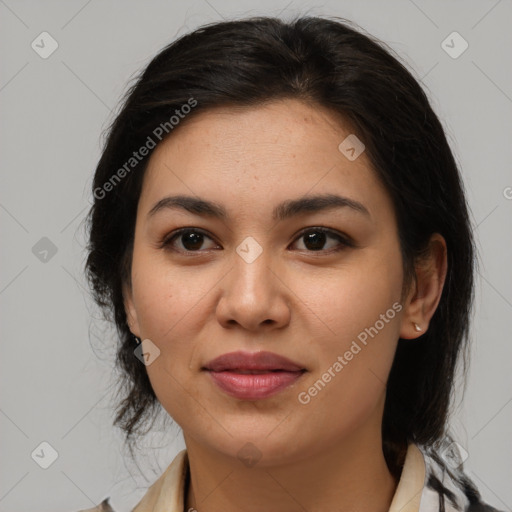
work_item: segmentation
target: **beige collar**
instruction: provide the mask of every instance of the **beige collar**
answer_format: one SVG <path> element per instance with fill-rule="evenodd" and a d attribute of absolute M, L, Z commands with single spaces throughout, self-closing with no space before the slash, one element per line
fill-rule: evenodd
<path fill-rule="evenodd" d="M 184 494 L 185 480 L 188 470 L 188 456 L 186 450 L 182 450 L 176 456 L 172 462 L 160 477 L 148 490 L 142 499 L 131 512 L 184 512 L 185 497 Z"/>
<path fill-rule="evenodd" d="M 423 455 L 417 446 L 413 444 L 409 444 L 401 476 L 388 512 L 418 512 L 420 509 L 420 503 L 425 481 L 426 468 Z"/>

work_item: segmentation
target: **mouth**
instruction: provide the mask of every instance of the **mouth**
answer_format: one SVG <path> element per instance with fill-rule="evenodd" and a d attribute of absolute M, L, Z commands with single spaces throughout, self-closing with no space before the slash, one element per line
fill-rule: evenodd
<path fill-rule="evenodd" d="M 224 354 L 212 360 L 203 367 L 203 369 L 216 372 L 227 371 L 250 372 L 258 372 L 281 371 L 295 372 L 305 370 L 300 364 L 285 357 L 274 353 L 265 351 L 255 352 L 250 352 L 238 351 Z"/>
<path fill-rule="evenodd" d="M 235 352 L 225 354 L 209 362 L 202 370 L 208 372 L 214 384 L 224 392 L 233 397 L 243 400 L 260 400 L 275 395 L 296 382 L 307 370 L 289 359 L 269 352 L 250 353 L 246 352 Z"/>
<path fill-rule="evenodd" d="M 254 375 L 265 374 L 273 372 L 282 372 L 287 371 L 282 369 L 260 370 L 250 370 L 239 368 L 235 368 L 237 369 L 231 369 L 221 370 L 227 372 L 231 372 L 244 375 Z M 214 370 L 209 370 L 212 371 Z"/>

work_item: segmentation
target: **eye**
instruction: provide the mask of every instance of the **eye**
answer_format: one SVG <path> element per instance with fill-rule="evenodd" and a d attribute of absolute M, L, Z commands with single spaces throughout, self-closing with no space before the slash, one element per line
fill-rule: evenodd
<path fill-rule="evenodd" d="M 296 241 L 303 239 L 304 241 L 305 250 L 309 252 L 330 251 L 332 252 L 340 250 L 346 247 L 354 247 L 354 243 L 349 238 L 329 229 L 321 227 L 315 227 L 313 228 L 308 228 L 300 233 Z M 332 247 L 325 249 L 323 247 L 329 238 L 339 241 L 338 244 L 334 244 L 334 248 Z"/>
<path fill-rule="evenodd" d="M 328 251 L 333 252 L 341 250 L 346 247 L 355 247 L 354 243 L 347 237 L 340 234 L 332 230 L 322 227 L 314 227 L 303 230 L 294 241 L 294 244 L 302 238 L 304 241 L 305 249 L 299 248 L 308 252 L 315 252 Z M 199 252 L 206 239 L 213 241 L 213 239 L 200 229 L 194 228 L 182 228 L 172 233 L 163 240 L 161 244 L 161 248 L 168 248 L 182 252 Z M 334 247 L 323 248 L 329 238 L 338 242 Z M 181 247 L 176 247 L 175 242 L 177 241 L 181 242 Z M 208 249 L 212 249 L 216 247 L 215 245 Z"/>
<path fill-rule="evenodd" d="M 210 237 L 205 234 L 202 230 L 189 228 L 184 228 L 178 230 L 163 240 L 162 245 L 164 247 L 173 246 L 176 239 L 180 240 L 182 247 L 178 247 L 177 250 L 183 252 L 197 252 L 204 242 L 205 238 L 212 240 Z"/>

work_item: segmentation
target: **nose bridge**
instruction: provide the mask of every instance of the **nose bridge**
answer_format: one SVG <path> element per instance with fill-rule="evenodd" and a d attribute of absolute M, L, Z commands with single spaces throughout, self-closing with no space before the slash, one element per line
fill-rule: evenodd
<path fill-rule="evenodd" d="M 283 325 L 289 316 L 288 307 L 284 298 L 282 286 L 271 267 L 275 266 L 273 256 L 270 249 L 263 246 L 254 237 L 247 237 L 236 247 L 236 251 L 233 255 L 233 266 L 218 307 L 219 320 L 227 325 L 235 322 L 248 329 L 255 330 L 259 325 L 271 323 L 275 325 Z"/>
<path fill-rule="evenodd" d="M 235 284 L 240 284 L 240 291 L 242 296 L 238 299 L 243 301 L 244 297 L 252 301 L 251 296 L 257 299 L 255 295 L 268 294 L 272 286 L 271 279 L 269 275 L 272 258 L 271 252 L 269 248 L 262 245 L 253 236 L 247 236 L 236 248 L 234 259 Z"/>

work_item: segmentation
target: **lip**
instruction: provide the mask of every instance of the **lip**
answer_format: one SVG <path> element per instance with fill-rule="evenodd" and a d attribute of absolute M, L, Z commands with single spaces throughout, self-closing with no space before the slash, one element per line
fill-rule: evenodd
<path fill-rule="evenodd" d="M 204 366 L 205 369 L 216 372 L 223 371 L 243 370 L 248 371 L 252 370 L 257 371 L 261 371 L 265 370 L 270 371 L 274 370 L 295 371 L 300 371 L 305 369 L 297 363 L 283 356 L 267 351 L 253 352 L 236 351 L 224 354 L 212 360 Z"/>
<path fill-rule="evenodd" d="M 295 382 L 302 376 L 306 369 L 287 358 L 270 352 L 263 351 L 255 353 L 238 351 L 221 355 L 208 363 L 202 369 L 208 371 L 214 383 L 223 391 L 236 398 L 246 400 L 259 400 L 275 395 Z"/>

